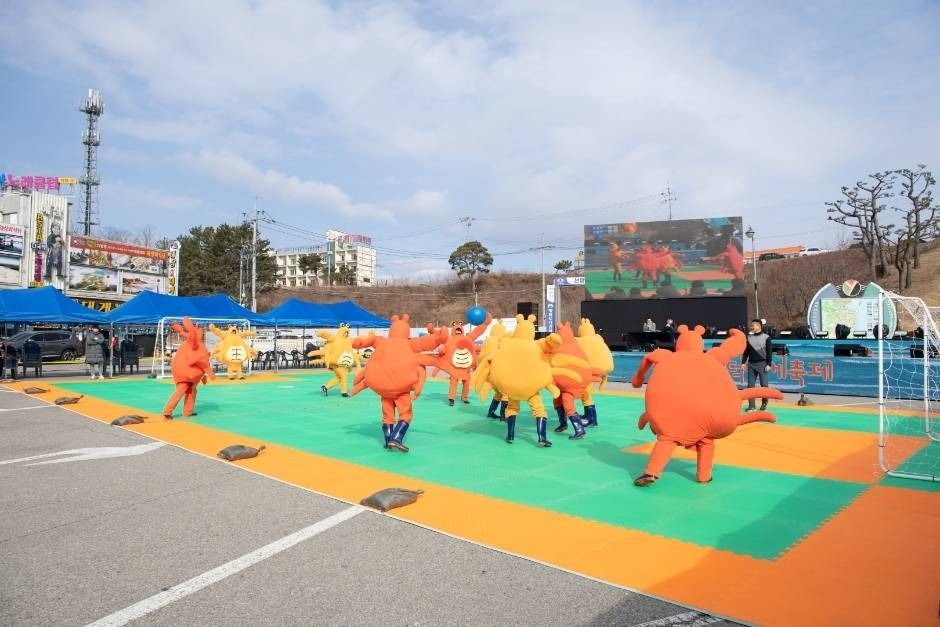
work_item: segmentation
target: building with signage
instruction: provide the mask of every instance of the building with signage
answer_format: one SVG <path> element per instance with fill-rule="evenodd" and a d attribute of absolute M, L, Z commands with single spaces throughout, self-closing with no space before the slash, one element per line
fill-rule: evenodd
<path fill-rule="evenodd" d="M 376 252 L 369 236 L 350 234 L 334 230 L 326 231 L 327 241 L 321 246 L 273 250 L 270 254 L 275 257 L 277 268 L 277 283 L 279 287 L 306 287 L 325 284 L 326 268 L 339 268 L 345 266 L 352 268 L 356 274 L 356 285 L 367 286 L 374 284 L 376 279 Z M 319 273 L 300 271 L 300 258 L 308 254 L 317 254 L 323 259 L 324 269 Z"/>
<path fill-rule="evenodd" d="M 52 190 L 52 181 L 62 181 L 56 177 L 12 177 L 6 174 L 0 192 L 0 289 L 53 286 L 87 307 L 107 311 L 145 290 L 168 294 L 177 294 L 179 255 L 178 243 L 172 242 L 169 251 L 69 234 L 69 204 L 67 196 L 38 189 L 38 180 L 45 189 Z M 64 184 L 71 184 L 68 178 Z"/>

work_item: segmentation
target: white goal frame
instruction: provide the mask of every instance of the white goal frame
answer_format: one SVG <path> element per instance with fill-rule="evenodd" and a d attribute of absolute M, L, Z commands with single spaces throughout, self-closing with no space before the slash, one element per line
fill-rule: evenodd
<path fill-rule="evenodd" d="M 172 356 L 181 343 L 180 339 L 170 326 L 174 323 L 182 324 L 183 317 L 164 317 L 159 320 L 157 327 L 157 332 L 151 369 L 151 377 L 161 379 L 168 378 L 172 376 L 170 371 Z M 252 330 L 250 322 L 246 319 L 216 318 L 208 318 L 190 317 L 191 321 L 201 327 L 204 333 L 204 341 L 210 353 L 218 342 L 218 338 L 208 330 L 210 322 L 218 327 L 223 328 L 233 325 L 237 326 L 241 332 L 247 332 Z M 218 372 L 224 367 L 223 363 L 210 358 L 210 364 L 214 371 Z M 252 374 L 253 361 L 250 357 L 244 370 L 246 377 Z M 253 344 L 249 337 L 248 344 Z"/>
<path fill-rule="evenodd" d="M 901 437 L 902 432 L 891 430 L 900 421 L 921 421 L 922 428 L 915 423 L 912 428 L 903 430 L 903 437 L 923 437 L 927 439 L 927 446 L 936 448 L 940 452 L 940 444 L 940 383 L 937 373 L 932 374 L 931 359 L 935 362 L 934 370 L 940 369 L 940 329 L 938 323 L 940 308 L 927 306 L 922 299 L 883 291 L 879 293 L 879 331 L 883 329 L 884 299 L 891 300 L 897 308 L 899 317 L 903 315 L 912 316 L 922 329 L 924 337 L 920 339 L 913 339 L 913 343 L 884 337 L 878 332 L 878 396 L 879 418 L 878 463 L 882 470 L 889 475 L 902 478 L 940 482 L 940 461 L 933 467 L 920 471 L 916 469 L 898 469 L 888 453 L 888 449 L 892 436 Z M 898 394 L 901 385 L 894 385 L 892 389 L 894 361 L 905 348 L 910 352 L 912 362 L 917 359 L 913 354 L 913 349 L 920 348 L 923 354 L 914 377 L 922 371 L 921 394 L 917 398 L 913 393 L 906 395 Z M 898 408 L 902 410 L 904 416 L 891 414 Z M 892 364 L 886 364 L 886 356 L 891 359 Z"/>

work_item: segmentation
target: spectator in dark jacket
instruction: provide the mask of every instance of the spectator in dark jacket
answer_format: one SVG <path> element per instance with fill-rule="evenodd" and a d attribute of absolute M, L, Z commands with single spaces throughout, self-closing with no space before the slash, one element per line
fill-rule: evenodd
<path fill-rule="evenodd" d="M 104 359 L 105 338 L 97 325 L 92 325 L 90 329 L 85 335 L 85 361 L 88 366 L 91 379 L 103 379 L 102 366 Z"/>
<path fill-rule="evenodd" d="M 755 387 L 755 383 L 759 380 L 761 387 L 767 387 L 768 374 L 772 366 L 772 342 L 770 336 L 764 331 L 762 320 L 756 318 L 751 322 L 750 333 L 747 339 L 747 344 L 741 362 L 747 367 L 747 388 Z M 746 412 L 755 409 L 755 399 L 750 399 Z M 765 411 L 769 400 L 763 397 L 760 409 Z"/>

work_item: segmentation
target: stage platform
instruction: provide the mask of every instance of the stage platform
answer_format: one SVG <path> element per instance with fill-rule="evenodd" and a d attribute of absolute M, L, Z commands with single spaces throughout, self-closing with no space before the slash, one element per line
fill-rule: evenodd
<path fill-rule="evenodd" d="M 446 406 L 446 384 L 431 380 L 416 406 L 414 424 L 407 437 L 410 454 L 387 452 L 381 445 L 377 397 L 368 391 L 350 400 L 318 393 L 325 374 L 261 375 L 247 382 L 219 382 L 200 388 L 197 418 L 168 421 L 158 415 L 172 387 L 164 381 L 61 382 L 39 398 L 48 402 L 68 392 L 86 395 L 72 410 L 103 422 L 125 413 L 143 413 L 149 420 L 128 429 L 209 457 L 230 444 L 268 445 L 262 456 L 238 463 L 247 469 L 350 502 L 389 486 L 425 489 L 417 504 L 391 512 L 395 517 L 483 545 L 744 622 L 772 625 L 902 624 L 935 626 L 940 549 L 930 541 L 940 520 L 940 492 L 937 484 L 884 478 L 876 469 L 876 415 L 867 411 L 820 407 L 775 406 L 779 424 L 750 424 L 717 445 L 715 479 L 708 486 L 694 483 L 694 462 L 679 454 L 656 486 L 636 489 L 631 479 L 642 472 L 651 440 L 648 432 L 637 432 L 636 420 L 644 405 L 640 394 L 604 392 L 597 397 L 600 427 L 578 442 L 550 432 L 553 448 L 536 448 L 534 424 L 525 413 L 519 420 L 515 445 L 504 443 L 504 424 L 484 417 L 485 409 L 475 398 L 471 405 Z M 913 443 L 909 454 L 924 453 Z"/>

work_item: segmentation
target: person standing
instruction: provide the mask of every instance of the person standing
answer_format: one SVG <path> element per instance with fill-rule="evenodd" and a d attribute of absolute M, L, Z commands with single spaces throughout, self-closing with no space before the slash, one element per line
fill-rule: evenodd
<path fill-rule="evenodd" d="M 759 380 L 761 387 L 767 387 L 768 373 L 772 367 L 772 342 L 770 336 L 765 332 L 762 320 L 754 319 L 751 323 L 746 347 L 742 357 L 742 363 L 747 367 L 747 388 L 755 387 L 755 383 Z M 746 411 L 755 410 L 755 400 L 750 398 Z M 767 410 L 768 398 L 762 398 L 760 410 Z"/>
<path fill-rule="evenodd" d="M 103 379 L 102 368 L 102 364 L 104 361 L 104 353 L 105 339 L 98 326 L 99 325 L 92 325 L 89 331 L 85 333 L 85 361 L 88 367 L 91 379 Z"/>
<path fill-rule="evenodd" d="M 651 318 L 647 318 L 643 325 L 643 331 L 648 333 L 651 332 L 656 332 L 657 328 L 655 322 Z"/>

